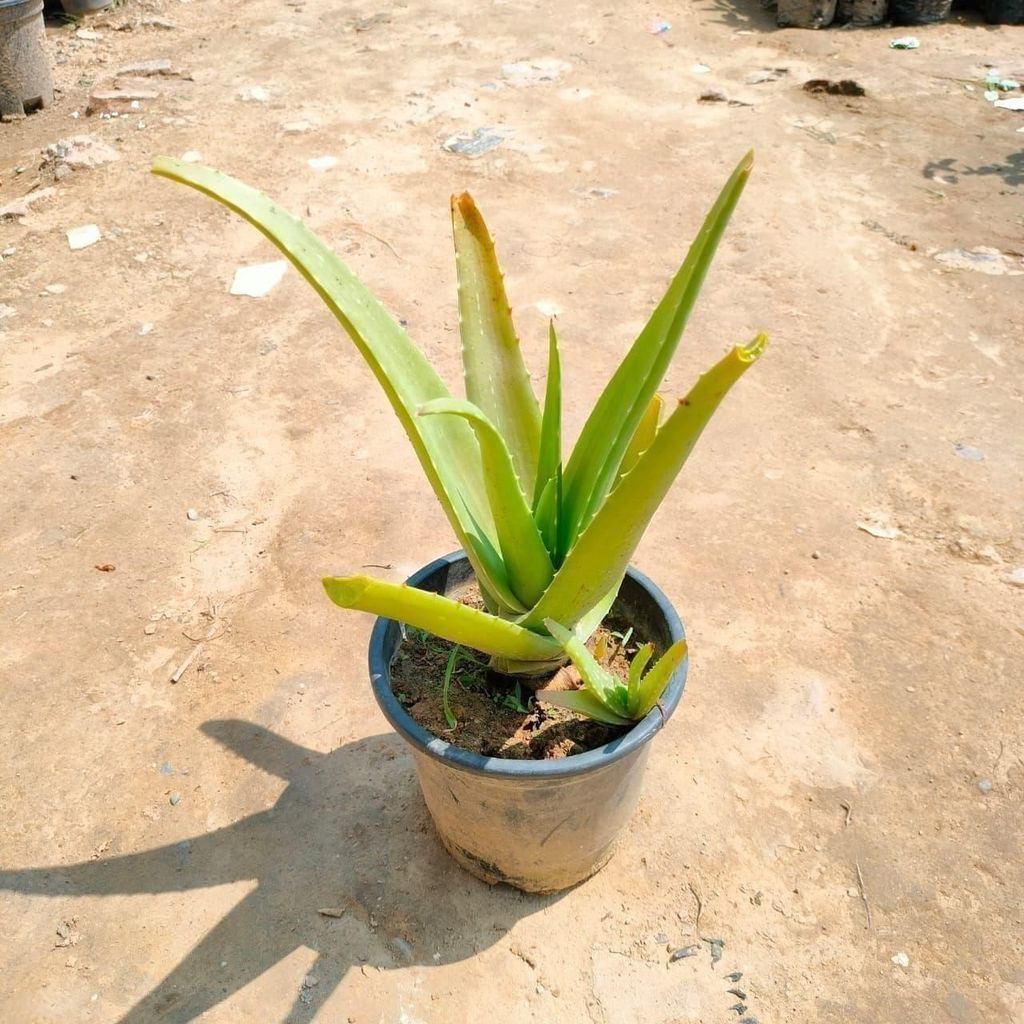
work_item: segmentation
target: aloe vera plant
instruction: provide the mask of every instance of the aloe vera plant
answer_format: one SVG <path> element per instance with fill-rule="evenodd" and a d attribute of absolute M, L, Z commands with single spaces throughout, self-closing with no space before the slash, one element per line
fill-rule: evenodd
<path fill-rule="evenodd" d="M 522 677 L 539 676 L 578 652 L 611 607 L 630 559 L 646 527 L 725 394 L 764 349 L 765 335 L 734 348 L 708 370 L 660 423 L 663 403 L 657 392 L 753 163 L 748 153 L 730 176 L 665 294 L 598 399 L 567 461 L 562 461 L 560 360 L 554 324 L 550 325 L 545 400 L 537 402 L 521 353 L 491 235 L 469 194 L 457 195 L 451 203 L 466 399 L 455 398 L 405 332 L 322 239 L 263 194 L 215 170 L 158 157 L 153 172 L 197 189 L 244 217 L 276 245 L 309 282 L 343 326 L 387 395 L 476 575 L 487 611 L 470 608 L 446 597 L 359 575 L 323 579 L 327 594 L 337 605 L 393 618 L 489 655 L 494 669 Z M 627 721 L 647 705 L 662 666 L 683 655 L 672 651 L 621 701 L 613 697 L 605 711 Z"/>

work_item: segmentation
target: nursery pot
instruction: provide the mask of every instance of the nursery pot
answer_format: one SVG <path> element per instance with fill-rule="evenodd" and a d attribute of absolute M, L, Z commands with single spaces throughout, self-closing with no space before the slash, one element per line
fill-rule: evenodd
<path fill-rule="evenodd" d="M 44 30 L 43 13 L 43 0 L 0 0 L 0 117 L 6 119 L 22 117 L 29 111 L 51 105 L 54 97 L 49 60 L 43 45 Z"/>
<path fill-rule="evenodd" d="M 412 719 L 392 692 L 390 666 L 402 642 L 402 628 L 394 620 L 378 618 L 371 634 L 368 664 L 375 696 L 386 717 L 412 749 L 420 786 L 441 842 L 460 865 L 489 884 L 503 882 L 529 892 L 550 893 L 568 888 L 591 876 L 610 859 L 619 834 L 632 815 L 640 795 L 650 742 L 679 704 L 685 684 L 687 659 L 674 672 L 658 706 L 630 730 L 601 748 L 555 760 L 520 760 L 483 756 L 455 746 L 427 731 Z M 664 595 L 647 577 L 630 567 L 612 610 L 663 651 L 685 635 L 681 621 Z M 406 581 L 410 586 L 455 597 L 474 581 L 473 569 L 460 551 L 430 563 Z"/>

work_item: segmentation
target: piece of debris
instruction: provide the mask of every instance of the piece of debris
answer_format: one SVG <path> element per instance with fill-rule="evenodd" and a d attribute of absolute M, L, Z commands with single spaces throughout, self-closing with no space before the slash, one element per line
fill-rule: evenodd
<path fill-rule="evenodd" d="M 169 797 L 169 802 L 171 806 L 177 806 L 180 802 L 182 798 L 181 794 L 177 792 L 172 792 Z"/>
<path fill-rule="evenodd" d="M 947 250 L 934 255 L 936 261 L 951 269 L 970 270 L 994 276 L 1007 274 L 1012 275 L 1024 274 L 1024 260 L 1011 257 L 992 247 L 978 246 L 970 250 L 960 248 Z"/>
<path fill-rule="evenodd" d="M 1024 567 L 1018 567 L 1004 577 L 1005 582 L 1013 586 L 1024 587 Z"/>
<path fill-rule="evenodd" d="M 987 795 L 991 793 L 993 789 L 993 783 L 988 778 L 983 778 L 978 780 L 976 784 L 978 789 L 982 794 Z"/>
<path fill-rule="evenodd" d="M 669 957 L 669 963 L 674 963 L 687 958 L 697 955 L 699 951 L 697 944 L 684 947 L 678 948 L 673 951 Z"/>
<path fill-rule="evenodd" d="M 180 158 L 183 163 L 198 163 L 202 161 L 202 154 L 196 150 L 188 150 L 184 152 Z"/>
<path fill-rule="evenodd" d="M 44 286 L 43 293 L 47 295 L 57 295 L 62 294 L 66 291 L 67 287 L 66 285 L 57 283 Z"/>
<path fill-rule="evenodd" d="M 197 510 L 193 508 L 189 508 L 186 512 L 186 518 L 190 521 L 199 521 L 200 516 Z"/>
<path fill-rule="evenodd" d="M 1016 111 L 1024 111 L 1024 98 L 1013 98 L 1011 99 L 996 99 L 994 102 L 994 107 Z"/>
<path fill-rule="evenodd" d="M 592 187 L 588 188 L 577 188 L 572 190 L 574 194 L 582 196 L 586 198 L 602 199 L 611 197 L 618 194 L 618 190 L 609 188 L 599 187 Z"/>
<path fill-rule="evenodd" d="M 175 67 L 169 59 L 153 59 L 132 63 L 121 68 L 115 73 L 120 76 L 149 77 L 156 76 L 181 78 L 191 80 L 192 76 L 189 70 L 179 67 Z"/>
<path fill-rule="evenodd" d="M 266 296 L 281 280 L 287 267 L 287 261 L 279 260 L 237 268 L 230 289 L 230 294 L 238 296 L 245 296 L 258 298 Z"/>
<path fill-rule="evenodd" d="M 40 201 L 49 198 L 54 195 L 56 190 L 52 187 L 47 187 L 31 192 L 24 196 L 9 202 L 0 208 L 0 220 L 14 219 L 28 216 L 31 211 L 31 207 Z"/>
<path fill-rule="evenodd" d="M 954 443 L 954 449 L 957 455 L 966 460 L 971 461 L 984 461 L 985 457 L 983 451 L 976 447 L 958 442 Z"/>
<path fill-rule="evenodd" d="M 732 1006 L 729 1009 L 734 1012 L 739 1016 L 745 1014 L 748 1008 L 745 1004 L 741 1003 L 737 1003 Z"/>
<path fill-rule="evenodd" d="M 307 161 L 309 167 L 317 171 L 323 171 L 328 170 L 336 166 L 339 162 L 337 157 L 328 155 L 311 158 Z"/>
<path fill-rule="evenodd" d="M 752 104 L 742 101 L 730 98 L 722 91 L 717 89 L 709 89 L 702 92 L 698 98 L 698 103 L 726 103 L 730 106 L 735 107 L 751 107 Z"/>
<path fill-rule="evenodd" d="M 156 632 L 157 628 L 155 624 L 149 623 L 144 628 L 144 634 L 148 636 L 153 636 Z"/>
<path fill-rule="evenodd" d="M 897 50 L 912 50 L 917 49 L 921 46 L 918 38 L 911 36 L 905 36 L 894 39 L 889 42 L 889 48 Z"/>
<path fill-rule="evenodd" d="M 881 224 L 874 220 L 866 219 L 860 223 L 870 230 L 881 234 L 896 244 L 911 251 L 917 251 L 918 247 L 917 243 L 906 236 L 898 234 L 886 228 Z"/>
<path fill-rule="evenodd" d="M 743 976 L 743 972 L 736 971 L 738 972 L 733 972 L 725 976 L 727 981 L 734 983 L 739 982 Z"/>
<path fill-rule="evenodd" d="M 390 23 L 392 19 L 390 14 L 382 12 L 373 15 L 356 19 L 353 23 L 353 28 L 358 34 L 367 31 L 376 26 Z"/>
<path fill-rule="evenodd" d="M 709 73 L 712 69 L 704 64 L 699 63 L 692 65 L 690 69 L 691 73 L 700 75 Z"/>
<path fill-rule="evenodd" d="M 648 26 L 648 32 L 653 35 L 661 35 L 671 30 L 671 23 L 661 19 L 653 19 Z"/>
<path fill-rule="evenodd" d="M 334 919 L 342 918 L 346 912 L 344 908 L 321 908 L 316 912 L 323 916 Z"/>
<path fill-rule="evenodd" d="M 89 135 L 76 135 L 51 143 L 42 151 L 43 157 L 42 168 L 50 173 L 58 180 L 75 171 L 95 168 L 120 159 L 118 152 L 105 143 Z"/>
<path fill-rule="evenodd" d="M 171 675 L 170 680 L 171 684 L 177 684 L 181 679 L 194 660 L 198 657 L 204 646 L 200 643 L 191 651 L 185 659 Z"/>
<path fill-rule="evenodd" d="M 138 332 L 140 336 L 145 336 L 149 334 L 153 329 L 154 325 L 149 322 L 145 322 L 140 325 L 139 332 Z"/>
<path fill-rule="evenodd" d="M 572 65 L 564 61 L 553 58 L 547 58 L 531 61 L 523 61 L 501 65 L 501 76 L 515 86 L 527 87 L 557 82 L 565 72 L 572 71 Z"/>
<path fill-rule="evenodd" d="M 747 993 L 738 987 L 733 987 L 726 990 L 728 995 L 729 994 L 733 995 L 742 1001 L 747 1000 Z"/>
<path fill-rule="evenodd" d="M 869 930 L 873 927 L 871 910 L 865 885 L 863 875 L 859 862 L 855 862 L 855 866 L 856 874 L 860 896 L 864 906 L 866 917 L 866 926 Z"/>
<path fill-rule="evenodd" d="M 297 121 L 286 122 L 281 125 L 280 129 L 283 134 L 302 134 L 311 131 L 314 126 L 309 120 L 299 120 Z"/>
<path fill-rule="evenodd" d="M 301 988 L 308 989 L 316 987 L 319 983 L 319 978 L 313 974 L 309 974 L 304 977 Z"/>
<path fill-rule="evenodd" d="M 904 952 L 898 952 L 891 957 L 892 964 L 902 968 L 908 968 L 910 964 L 909 956 Z"/>
<path fill-rule="evenodd" d="M 116 566 L 111 563 L 102 563 L 94 565 L 95 569 L 102 572 L 112 572 L 116 570 Z"/>
<path fill-rule="evenodd" d="M 725 940 L 714 938 L 702 938 L 701 941 L 709 945 L 712 965 L 718 962 L 722 959 Z"/>
<path fill-rule="evenodd" d="M 122 112 L 126 109 L 134 109 L 140 102 L 158 99 L 160 95 L 158 91 L 142 89 L 126 89 L 122 90 L 105 90 L 92 93 L 89 98 L 86 108 L 86 115 L 90 116 L 97 113 Z"/>
<path fill-rule="evenodd" d="M 241 88 L 237 93 L 237 98 L 244 102 L 266 102 L 271 98 L 270 93 L 266 88 L 258 85 L 252 85 Z"/>
<path fill-rule="evenodd" d="M 883 525 L 868 521 L 856 521 L 856 527 L 874 537 L 881 539 L 895 539 L 902 535 L 900 530 L 896 527 Z"/>
<path fill-rule="evenodd" d="M 88 41 L 101 41 L 104 37 L 103 33 L 87 28 L 79 28 L 75 33 L 76 38 Z"/>
<path fill-rule="evenodd" d="M 69 246 L 72 251 L 84 249 L 98 242 L 101 238 L 101 233 L 99 227 L 93 223 L 67 230 L 66 235 Z"/>
<path fill-rule="evenodd" d="M 1021 88 L 1021 83 L 1013 79 L 1005 79 L 1001 77 L 997 71 L 990 71 L 986 78 L 984 83 L 987 90 L 997 92 L 1002 91 L 1007 92 L 1016 90 Z"/>
<path fill-rule="evenodd" d="M 814 94 L 823 94 L 853 97 L 861 97 L 866 95 L 865 89 L 852 79 L 833 80 L 827 79 L 813 79 L 804 83 L 803 87 L 804 91 Z"/>
<path fill-rule="evenodd" d="M 56 932 L 58 939 L 54 944 L 54 948 L 64 948 L 76 945 L 82 936 L 77 928 L 77 917 L 73 917 L 62 921 L 57 927 Z"/>
<path fill-rule="evenodd" d="M 788 75 L 788 68 L 765 68 L 757 70 L 748 75 L 745 80 L 746 84 L 753 85 L 757 85 L 780 80 Z"/>
<path fill-rule="evenodd" d="M 480 127 L 469 133 L 463 133 L 451 136 L 442 143 L 442 148 L 449 152 L 469 157 L 476 157 L 496 149 L 507 139 L 503 131 L 494 127 Z"/>

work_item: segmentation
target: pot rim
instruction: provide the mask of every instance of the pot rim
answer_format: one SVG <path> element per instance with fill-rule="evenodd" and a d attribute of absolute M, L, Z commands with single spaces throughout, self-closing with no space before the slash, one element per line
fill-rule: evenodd
<path fill-rule="evenodd" d="M 481 755 L 457 746 L 431 733 L 416 722 L 401 705 L 390 686 L 390 666 L 385 659 L 384 650 L 387 630 L 394 620 L 378 616 L 372 629 L 369 646 L 369 669 L 374 695 L 386 718 L 405 740 L 422 753 L 447 764 L 472 773 L 511 779 L 517 778 L 537 780 L 578 775 L 603 767 L 623 758 L 645 745 L 661 729 L 678 706 L 685 686 L 689 660 L 688 655 L 674 672 L 658 705 L 630 730 L 607 744 L 584 753 L 553 760 L 522 760 Z M 673 643 L 685 637 L 684 627 L 675 609 L 664 594 L 647 576 L 630 566 L 626 574 L 649 594 L 664 617 Z M 432 574 L 443 568 L 467 560 L 462 550 L 441 557 L 423 567 L 406 580 L 407 585 L 417 587 Z"/>

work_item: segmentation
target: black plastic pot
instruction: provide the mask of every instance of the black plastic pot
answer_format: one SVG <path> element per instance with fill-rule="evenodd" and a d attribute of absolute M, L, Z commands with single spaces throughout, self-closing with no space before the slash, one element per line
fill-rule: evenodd
<path fill-rule="evenodd" d="M 985 0 L 984 9 L 986 21 L 992 24 L 998 24 L 1019 25 L 1024 24 L 1024 0 Z"/>
<path fill-rule="evenodd" d="M 952 0 L 890 0 L 889 7 L 889 18 L 898 25 L 920 25 L 936 23 L 946 20 L 950 13 L 952 5 Z"/>
<path fill-rule="evenodd" d="M 44 28 L 43 15 L 43 0 L 0 0 L 0 118 L 7 119 L 23 117 L 27 112 L 50 105 L 54 98 L 49 60 L 43 45 Z"/>
<path fill-rule="evenodd" d="M 790 27 L 814 29 L 824 28 L 831 24 L 836 12 L 837 0 L 778 0 L 776 21 L 779 27 Z"/>
<path fill-rule="evenodd" d="M 385 716 L 412 748 L 420 786 L 441 841 L 461 867 L 491 884 L 503 882 L 529 892 L 556 892 L 575 885 L 596 872 L 609 860 L 620 832 L 631 817 L 639 798 L 650 741 L 676 709 L 683 693 L 688 664 L 685 659 L 671 679 L 659 705 L 628 732 L 602 748 L 556 760 L 517 760 L 482 756 L 453 745 L 425 730 L 409 716 L 391 690 L 390 667 L 402 641 L 401 627 L 393 620 L 378 618 L 373 629 L 369 649 L 369 667 L 374 694 Z M 648 578 L 630 567 L 613 609 L 662 650 L 684 636 L 683 626 L 668 600 Z M 461 551 L 439 558 L 409 578 L 408 585 L 455 597 L 474 581 L 473 570 Z"/>

